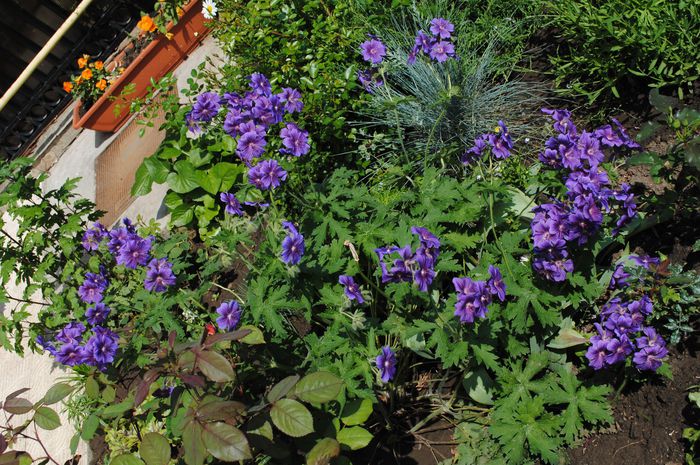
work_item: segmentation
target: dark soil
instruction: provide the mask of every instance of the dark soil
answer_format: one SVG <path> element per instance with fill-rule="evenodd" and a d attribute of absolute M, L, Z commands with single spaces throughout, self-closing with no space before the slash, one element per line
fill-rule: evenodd
<path fill-rule="evenodd" d="M 698 415 L 689 408 L 686 388 L 700 383 L 700 354 L 692 349 L 680 354 L 674 353 L 670 361 L 674 379 L 632 387 L 629 392 L 623 394 L 614 406 L 615 423 L 609 432 L 592 435 L 579 447 L 570 451 L 569 456 L 571 465 L 680 465 L 684 462 L 684 447 L 681 435 L 683 430 L 693 419 L 691 415 Z"/>

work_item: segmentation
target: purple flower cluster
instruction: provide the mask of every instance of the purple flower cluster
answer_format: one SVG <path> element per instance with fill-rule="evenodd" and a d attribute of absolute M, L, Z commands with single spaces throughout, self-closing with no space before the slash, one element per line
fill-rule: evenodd
<path fill-rule="evenodd" d="M 492 299 L 495 295 L 501 302 L 505 301 L 506 295 L 506 286 L 503 280 L 499 269 L 490 264 L 489 269 L 490 278 L 486 281 L 475 281 L 467 277 L 459 278 L 453 278 L 453 284 L 457 293 L 457 300 L 454 315 L 458 317 L 462 323 L 473 323 L 476 317 L 485 318 L 488 311 L 488 306 L 492 301 Z"/>
<path fill-rule="evenodd" d="M 456 56 L 454 44 L 451 41 L 454 30 L 454 25 L 449 21 L 443 18 L 435 18 L 430 21 L 430 35 L 421 30 L 419 30 L 415 38 L 415 43 L 409 54 L 407 62 L 410 65 L 414 64 L 419 54 L 423 53 L 427 55 L 432 59 L 440 63 L 446 62 L 449 57 L 453 58 Z"/>
<path fill-rule="evenodd" d="M 357 76 L 358 80 L 367 92 L 372 93 L 375 87 L 383 85 L 383 80 L 378 71 L 376 66 L 382 62 L 387 53 L 386 47 L 376 35 L 368 34 L 370 39 L 364 42 L 360 46 L 360 51 L 364 60 L 370 63 L 371 68 L 357 71 Z"/>
<path fill-rule="evenodd" d="M 290 222 L 283 222 L 284 229 L 288 229 L 289 233 L 282 242 L 282 249 L 281 260 L 288 265 L 295 265 L 299 263 L 305 251 L 305 244 L 303 235 L 299 233 L 294 225 Z"/>
<path fill-rule="evenodd" d="M 112 331 L 96 324 L 92 324 L 91 333 L 84 344 L 87 329 L 82 323 L 74 321 L 63 327 L 55 336 L 53 341 L 48 341 L 43 337 L 39 336 L 36 340 L 37 344 L 56 358 L 57 362 L 69 366 L 75 366 L 83 364 L 96 367 L 102 371 L 113 361 L 118 349 L 118 335 Z M 97 304 L 92 310 L 96 312 L 103 311 L 103 319 L 110 310 L 104 307 L 97 311 L 93 310 L 101 304 Z M 98 313 L 92 313 L 93 317 Z"/>
<path fill-rule="evenodd" d="M 643 296 L 640 300 L 624 301 L 617 297 L 612 299 L 601 308 L 601 322 L 594 324 L 597 334 L 591 337 L 589 347 L 586 354 L 590 366 L 596 370 L 625 361 L 633 353 L 632 361 L 639 370 L 656 371 L 668 353 L 665 342 L 652 327 L 643 326 L 646 317 L 652 313 L 652 302 L 647 296 Z"/>
<path fill-rule="evenodd" d="M 285 115 L 300 112 L 304 107 L 299 90 L 287 87 L 278 93 L 273 93 L 271 84 L 266 76 L 260 73 L 253 73 L 249 79 L 250 90 L 242 94 L 230 92 L 220 96 L 214 92 L 205 92 L 199 95 L 186 119 L 191 132 L 202 133 L 202 124 L 212 122 L 217 115 L 223 115 L 223 131 L 236 140 L 236 154 L 249 168 L 248 178 L 250 183 L 262 190 L 278 187 L 286 178 L 286 173 L 276 160 L 263 160 L 253 166 L 254 160 L 262 157 L 268 146 L 268 134 L 273 126 L 284 122 Z M 280 133 L 282 145 L 281 154 L 299 157 L 310 152 L 309 134 L 293 123 L 285 123 Z M 231 193 L 223 193 L 220 198 L 226 205 L 225 213 L 241 215 L 240 205 Z"/>
<path fill-rule="evenodd" d="M 82 244 L 86 251 L 96 251 L 99 247 L 99 245 L 106 234 L 108 234 L 106 229 L 100 222 L 95 222 L 92 228 L 87 229 L 83 235 Z"/>
<path fill-rule="evenodd" d="M 535 215 L 531 225 L 535 257 L 532 267 L 546 279 L 557 282 L 565 281 L 567 273 L 573 272 L 573 262 L 569 257 L 568 244 L 583 245 L 601 228 L 605 213 L 612 213 L 611 200 L 618 203 L 615 233 L 636 215 L 635 199 L 627 184 L 622 184 L 618 192 L 611 189 L 607 173 L 600 165 L 605 158 L 600 145 L 608 145 L 603 141 L 601 129 L 591 132 L 579 132 L 571 119 L 571 113 L 567 110 L 542 109 L 544 113 L 549 114 L 555 122 L 553 126 L 558 134 L 546 140 L 544 152 L 538 157 L 546 166 L 567 171 L 565 182 L 567 196 L 565 200 L 539 205 L 533 211 Z M 629 137 L 621 126 L 613 133 L 621 145 L 631 148 L 639 147 Z"/>
<path fill-rule="evenodd" d="M 494 133 L 489 133 L 483 134 L 476 138 L 474 142 L 474 146 L 467 150 L 462 156 L 462 163 L 466 165 L 471 164 L 480 159 L 489 147 L 492 154 L 496 159 L 505 159 L 510 157 L 513 144 L 508 128 L 503 121 L 498 121 L 498 124 L 494 130 Z"/>
<path fill-rule="evenodd" d="M 172 264 L 164 258 L 153 258 L 148 264 L 144 285 L 145 289 L 154 292 L 165 292 L 168 288 L 176 283 L 176 278 L 172 270 Z"/>
<path fill-rule="evenodd" d="M 418 287 L 420 291 L 426 292 L 437 274 L 434 269 L 439 253 L 440 242 L 437 237 L 425 228 L 413 226 L 410 231 L 419 237 L 420 245 L 414 253 L 410 245 L 402 247 L 394 246 L 374 249 L 378 256 L 382 273 L 382 282 L 414 282 Z M 394 260 L 392 265 L 389 269 L 384 257 L 396 253 L 399 257 Z"/>

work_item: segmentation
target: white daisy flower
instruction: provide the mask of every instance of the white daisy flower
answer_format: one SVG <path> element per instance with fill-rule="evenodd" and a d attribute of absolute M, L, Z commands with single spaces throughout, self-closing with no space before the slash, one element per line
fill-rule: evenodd
<path fill-rule="evenodd" d="M 214 19 L 217 15 L 218 9 L 214 1 L 215 0 L 204 0 L 202 4 L 202 13 L 205 19 L 210 20 Z"/>

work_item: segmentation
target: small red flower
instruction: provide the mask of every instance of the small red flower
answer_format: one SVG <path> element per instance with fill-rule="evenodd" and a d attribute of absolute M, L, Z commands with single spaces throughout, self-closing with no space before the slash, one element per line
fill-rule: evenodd
<path fill-rule="evenodd" d="M 216 329 L 213 324 L 209 323 L 207 323 L 206 326 L 206 330 L 208 335 L 213 335 L 216 333 Z"/>

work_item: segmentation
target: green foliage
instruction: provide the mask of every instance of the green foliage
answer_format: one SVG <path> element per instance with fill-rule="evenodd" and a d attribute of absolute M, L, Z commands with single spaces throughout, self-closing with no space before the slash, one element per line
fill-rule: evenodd
<path fill-rule="evenodd" d="M 687 428 L 683 430 L 682 436 L 686 443 L 685 460 L 688 465 L 697 465 L 700 461 L 700 423 L 696 420 Z M 698 386 L 691 386 L 688 390 L 690 391 L 688 395 L 689 403 L 691 404 L 690 408 L 696 410 L 700 409 L 700 391 L 698 391 Z"/>
<path fill-rule="evenodd" d="M 596 2 L 589 0 L 574 0 L 566 2 L 553 1 L 546 3 L 553 17 L 553 25 L 566 41 L 551 60 L 558 85 L 566 84 L 567 88 L 591 101 L 599 99 L 620 98 L 626 87 L 630 87 L 630 76 L 638 77 L 645 84 L 653 87 L 676 86 L 682 96 L 682 89 L 691 86 L 700 74 L 700 52 L 697 45 L 700 41 L 700 5 L 693 1 L 652 0 L 607 0 Z"/>

